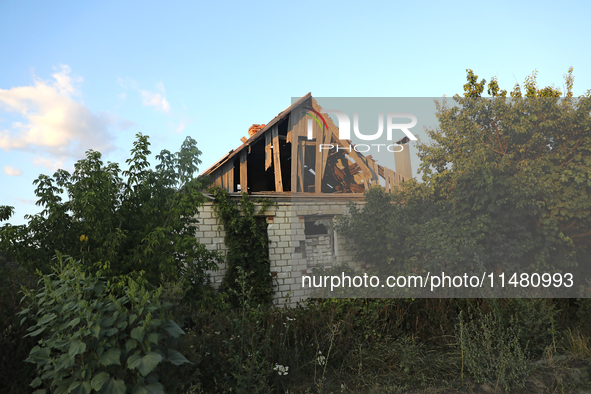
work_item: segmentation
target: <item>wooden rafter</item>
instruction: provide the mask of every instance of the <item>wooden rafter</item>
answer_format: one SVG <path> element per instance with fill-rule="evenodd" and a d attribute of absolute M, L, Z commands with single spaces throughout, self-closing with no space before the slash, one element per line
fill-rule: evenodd
<path fill-rule="evenodd" d="M 247 153 L 246 151 L 242 151 L 240 155 L 240 181 L 241 191 L 247 192 L 248 190 L 247 175 Z"/>
<path fill-rule="evenodd" d="M 272 151 L 273 151 L 274 174 L 275 186 L 275 191 L 279 192 L 283 192 L 283 185 L 281 169 L 280 154 L 280 148 L 278 131 L 278 127 L 276 124 L 271 130 L 272 143 L 273 147 Z"/>

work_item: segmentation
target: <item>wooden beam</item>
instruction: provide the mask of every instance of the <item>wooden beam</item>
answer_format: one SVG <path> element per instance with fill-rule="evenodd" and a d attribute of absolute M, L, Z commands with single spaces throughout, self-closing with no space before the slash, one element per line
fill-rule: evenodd
<path fill-rule="evenodd" d="M 264 134 L 265 140 L 265 171 L 271 166 L 272 160 L 272 151 L 271 153 L 272 138 L 271 134 L 268 129 Z M 276 124 L 272 129 L 276 129 L 277 128 Z"/>
<path fill-rule="evenodd" d="M 372 160 L 373 167 L 375 174 L 375 180 L 374 178 L 375 185 L 380 185 L 379 178 L 379 171 L 377 162 L 374 160 Z"/>
<path fill-rule="evenodd" d="M 247 153 L 246 151 L 242 151 L 240 155 L 240 181 L 241 191 L 246 192 L 248 191 L 247 178 Z"/>
<path fill-rule="evenodd" d="M 326 160 L 323 161 L 323 155 L 320 149 L 322 143 L 324 139 L 324 128 L 319 126 L 315 121 L 313 124 L 313 129 L 315 140 L 315 165 L 314 170 L 315 176 L 314 191 L 320 193 L 322 190 L 322 182 L 324 167 L 326 164 Z"/>
<path fill-rule="evenodd" d="M 289 130 L 287 135 L 289 140 L 291 137 L 291 170 L 290 189 L 292 194 L 297 193 L 297 155 L 298 151 L 297 140 L 297 136 L 298 124 L 295 124 L 291 130 Z M 295 135 L 295 143 L 292 141 Z"/>
<path fill-rule="evenodd" d="M 215 186 L 222 187 L 221 178 L 221 170 L 216 170 L 212 175 L 213 183 Z"/>
<path fill-rule="evenodd" d="M 383 176 L 385 180 L 385 188 L 387 193 L 389 193 L 391 192 L 390 187 L 390 177 L 389 170 L 385 168 L 383 170 Z"/>
<path fill-rule="evenodd" d="M 298 191 L 304 192 L 304 185 L 305 187 L 304 178 L 305 156 L 305 148 L 306 146 L 304 141 L 300 141 L 298 136 L 298 151 L 299 155 L 297 156 L 298 166 L 297 174 L 298 178 Z"/>
<path fill-rule="evenodd" d="M 282 175 L 281 171 L 280 152 L 280 148 L 278 132 L 278 126 L 275 124 L 271 130 L 272 143 L 273 147 L 272 152 L 273 150 L 273 155 L 275 182 L 275 191 L 280 192 L 284 191 L 283 190 Z"/>
<path fill-rule="evenodd" d="M 233 175 L 233 162 L 229 161 L 223 165 L 221 169 L 221 187 L 225 189 L 230 192 L 234 192 Z"/>
<path fill-rule="evenodd" d="M 233 160 L 229 160 L 227 164 L 227 171 L 228 191 L 231 193 L 235 192 L 234 191 L 234 171 Z"/>
<path fill-rule="evenodd" d="M 390 188 L 392 192 L 393 192 L 396 186 L 395 179 L 395 173 L 393 170 L 389 169 L 389 170 Z"/>

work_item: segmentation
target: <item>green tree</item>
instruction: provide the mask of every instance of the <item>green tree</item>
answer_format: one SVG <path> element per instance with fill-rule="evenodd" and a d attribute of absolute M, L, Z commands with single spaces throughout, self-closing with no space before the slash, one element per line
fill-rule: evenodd
<path fill-rule="evenodd" d="M 542 265 L 550 263 L 572 266 L 588 261 L 591 238 L 591 156 L 591 93 L 575 99 L 572 93 L 574 79 L 571 68 L 564 78 L 566 94 L 553 86 L 538 89 L 535 72 L 524 81 L 523 88 L 516 84 L 508 99 L 506 90 L 500 90 L 494 77 L 488 85 L 489 98 L 482 97 L 486 80 L 477 81 L 478 77 L 468 70 L 468 82 L 464 87 L 464 96 L 454 95 L 455 106 L 449 106 L 444 102 L 438 106 L 439 129 L 427 131 L 435 144 L 418 146 L 426 185 L 431 188 L 437 201 L 452 202 L 454 213 L 467 212 L 462 223 L 484 249 L 491 260 L 504 261 L 510 260 L 524 268 L 533 264 Z"/>
<path fill-rule="evenodd" d="M 152 170 L 148 158 L 150 154 L 148 137 L 138 134 L 129 158 L 126 162 L 128 169 L 122 172 L 118 164 L 109 162 L 105 166 L 98 151 L 88 150 L 85 159 L 78 161 L 72 174 L 64 170 L 58 170 L 53 176 L 41 175 L 33 182 L 36 186 L 37 204 L 44 208 L 40 214 L 27 216 L 28 224 L 17 226 L 6 224 L 0 230 L 0 249 L 11 253 L 20 264 L 32 270 L 39 269 L 47 273 L 50 261 L 57 251 L 81 261 L 91 270 L 114 281 L 126 282 L 124 277 L 130 275 L 138 280 L 156 285 L 162 280 L 176 280 L 182 276 L 192 285 L 202 285 L 206 270 L 217 268 L 217 255 L 207 250 L 195 237 L 198 209 L 206 201 L 202 193 L 203 181 L 194 178 L 201 152 L 197 149 L 195 140 L 188 136 L 177 153 L 164 150 L 155 157 L 160 163 Z M 1 218 L 6 220 L 13 211 L 12 207 L 0 207 Z"/>
<path fill-rule="evenodd" d="M 445 100 L 437 104 L 438 129 L 427 131 L 432 142 L 418 144 L 424 183 L 406 182 L 398 193 L 386 194 L 372 189 L 367 195 L 365 207 L 352 211 L 352 215 L 341 222 L 340 230 L 353 239 L 359 258 L 370 263 L 396 264 L 409 269 L 431 268 L 493 269 L 501 264 L 504 269 L 522 270 L 552 266 L 558 268 L 586 267 L 591 263 L 591 132 L 591 92 L 576 99 L 572 94 L 573 78 L 572 67 L 565 76 L 565 94 L 555 87 L 538 88 L 535 71 L 522 85 L 515 85 L 509 97 L 494 78 L 487 84 L 469 69 L 463 96 L 455 95 L 451 104 Z M 482 97 L 486 86 L 489 97 Z"/>

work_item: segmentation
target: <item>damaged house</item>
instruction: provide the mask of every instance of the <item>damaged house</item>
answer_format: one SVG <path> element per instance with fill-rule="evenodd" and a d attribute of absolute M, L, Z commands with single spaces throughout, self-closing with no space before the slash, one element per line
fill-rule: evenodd
<path fill-rule="evenodd" d="M 275 280 L 275 298 L 281 300 L 289 298 L 292 304 L 300 301 L 307 295 L 302 286 L 302 277 L 315 267 L 322 266 L 327 269 L 336 264 L 347 263 L 352 267 L 356 266 L 350 253 L 344 248 L 345 239 L 341 239 L 330 225 L 334 217 L 348 213 L 347 203 L 352 200 L 363 204 L 364 191 L 376 185 L 380 185 L 390 192 L 401 182 L 412 177 L 409 150 L 405 149 L 395 156 L 398 172 L 378 164 L 371 156 L 365 156 L 356 150 L 351 140 L 339 139 L 339 130 L 329 117 L 321 115 L 321 108 L 309 92 L 279 114 L 267 124 L 252 126 L 249 130 L 249 138 L 243 137 L 241 146 L 231 151 L 202 173 L 209 176 L 213 183 L 225 189 L 238 199 L 244 190 L 254 197 L 266 198 L 275 202 L 260 219 L 266 221 L 272 274 Z M 200 213 L 201 222 L 197 236 L 208 249 L 225 251 L 224 234 L 209 202 L 205 204 Z M 225 273 L 225 266 L 211 273 L 214 284 L 219 285 Z M 409 142 L 407 137 L 396 143 L 401 145 Z"/>

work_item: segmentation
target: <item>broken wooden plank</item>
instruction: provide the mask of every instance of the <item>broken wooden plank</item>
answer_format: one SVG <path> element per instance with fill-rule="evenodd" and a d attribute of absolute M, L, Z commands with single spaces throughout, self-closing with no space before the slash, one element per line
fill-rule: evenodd
<path fill-rule="evenodd" d="M 322 156 L 321 159 L 322 166 L 321 164 L 320 178 L 323 179 L 325 174 L 327 161 L 329 150 L 327 149 L 320 150 L 320 145 L 324 145 L 331 144 L 333 137 L 332 133 L 322 127 L 317 124 L 314 125 L 319 129 L 320 129 L 320 133 L 315 133 L 316 137 L 317 144 L 316 153 L 321 153 Z M 321 112 L 321 109 L 317 102 L 313 98 L 312 102 L 312 106 L 316 111 Z M 329 122 L 326 124 L 332 123 L 329 117 Z"/>
<path fill-rule="evenodd" d="M 280 192 L 284 191 L 283 190 L 282 175 L 281 171 L 280 152 L 280 148 L 278 131 L 278 127 L 276 124 L 271 130 L 272 143 L 273 147 L 272 151 L 273 151 L 274 172 L 275 184 L 275 191 Z"/>
<path fill-rule="evenodd" d="M 370 162 L 372 163 L 375 174 L 375 177 L 371 179 L 374 181 L 374 184 L 379 186 L 380 185 L 379 178 L 379 173 L 377 161 L 373 160 Z"/>
<path fill-rule="evenodd" d="M 323 143 L 324 135 L 324 128 L 320 126 L 315 122 L 313 125 L 313 130 L 315 138 L 315 164 L 314 169 L 315 177 L 314 190 L 321 193 L 322 187 L 322 182 L 324 166 L 326 165 L 326 160 L 323 161 L 323 157 L 321 149 L 321 144 Z"/>
<path fill-rule="evenodd" d="M 391 192 L 393 192 L 395 187 L 394 180 L 394 171 L 390 169 L 386 169 L 386 177 L 387 175 L 390 191 Z"/>
<path fill-rule="evenodd" d="M 247 153 L 246 151 L 242 151 L 240 155 L 240 183 L 241 191 L 246 192 L 248 191 L 247 174 Z"/>
<path fill-rule="evenodd" d="M 298 154 L 299 152 L 298 159 L 298 170 L 297 174 L 298 178 L 298 191 L 304 192 L 304 179 L 305 157 L 305 141 L 298 141 Z M 298 139 L 300 138 L 302 137 L 298 137 Z"/>
<path fill-rule="evenodd" d="M 338 129 L 329 121 L 329 129 L 337 139 L 337 144 L 341 146 L 346 153 L 351 156 L 354 160 L 360 167 L 364 175 L 362 176 L 365 178 L 371 178 L 371 172 L 368 166 L 364 163 L 361 155 L 357 152 L 355 150 L 352 144 L 351 144 L 346 140 L 338 140 Z"/>
<path fill-rule="evenodd" d="M 265 171 L 271 166 L 272 158 L 271 148 L 272 142 L 272 137 L 270 132 L 266 130 L 265 135 Z M 276 124 L 272 129 L 277 129 L 277 128 Z"/>
<path fill-rule="evenodd" d="M 298 142 L 298 138 L 300 125 L 303 122 L 301 121 L 297 124 L 293 125 L 292 129 L 288 131 L 288 139 L 292 142 L 291 149 L 291 179 L 290 181 L 292 194 L 297 192 L 297 186 L 298 160 L 297 160 L 299 152 Z"/>

